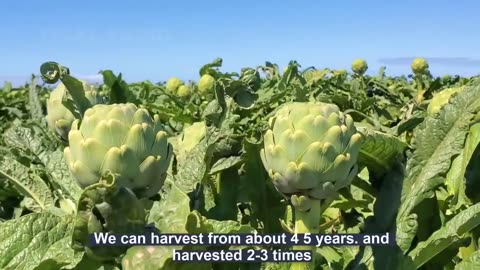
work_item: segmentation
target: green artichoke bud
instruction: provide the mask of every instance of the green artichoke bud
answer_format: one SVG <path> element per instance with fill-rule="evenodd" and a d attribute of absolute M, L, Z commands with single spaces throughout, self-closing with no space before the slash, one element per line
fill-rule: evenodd
<path fill-rule="evenodd" d="M 466 86 L 460 86 L 462 87 L 448 88 L 439 92 L 434 95 L 429 104 L 427 108 L 427 115 L 432 116 L 440 111 L 449 101 L 454 94 L 457 93 L 461 92 L 465 87 Z"/>
<path fill-rule="evenodd" d="M 357 74 L 359 75 L 363 75 L 367 70 L 368 69 L 368 65 L 366 61 L 367 60 L 361 59 L 357 59 L 355 60 L 354 60 L 351 66 L 352 71 Z"/>
<path fill-rule="evenodd" d="M 139 109 L 135 104 L 128 104 L 96 105 L 85 112 L 84 117 L 81 123 L 76 119 L 72 125 L 72 129 L 69 134 L 69 146 L 65 148 L 64 153 L 69 169 L 80 186 L 84 188 L 96 183 L 108 172 L 116 175 L 116 182 L 119 186 L 129 188 L 141 197 L 149 197 L 155 195 L 160 189 L 165 179 L 172 155 L 172 146 L 167 140 L 167 134 L 157 115 L 152 118 L 146 109 Z"/>
<path fill-rule="evenodd" d="M 66 86 L 61 82 L 51 93 L 47 101 L 46 108 L 47 106 L 47 114 L 46 118 L 49 128 L 57 134 L 63 141 L 68 141 L 68 133 L 75 118 L 73 114 L 62 103 L 63 98 L 67 90 Z M 90 101 L 91 105 L 100 104 L 105 103 L 105 100 L 101 97 L 99 93 L 96 89 L 94 85 L 89 84 L 85 81 L 81 81 L 84 89 L 86 98 Z"/>
<path fill-rule="evenodd" d="M 179 79 L 174 77 L 174 78 L 169 79 L 165 86 L 168 92 L 172 94 L 176 94 L 177 91 L 180 86 L 184 85 L 183 81 L 182 81 Z"/>
<path fill-rule="evenodd" d="M 198 83 L 198 91 L 199 91 L 201 95 L 205 95 L 213 91 L 214 89 L 215 82 L 215 78 L 212 76 L 208 74 L 204 74 L 200 79 Z"/>
<path fill-rule="evenodd" d="M 283 105 L 269 121 L 269 128 L 264 135 L 264 147 L 261 151 L 261 158 L 264 166 L 278 191 L 286 195 L 296 194 L 319 200 L 331 197 L 340 189 L 350 184 L 358 170 L 357 161 L 362 139 L 361 134 L 357 132 L 353 119 L 348 115 L 343 114 L 335 104 L 321 103 L 308 103 L 294 102 Z"/>
<path fill-rule="evenodd" d="M 191 88 L 189 86 L 185 85 L 181 85 L 178 89 L 176 93 L 177 96 L 180 97 L 186 97 L 190 95 L 191 93 Z"/>
<path fill-rule="evenodd" d="M 414 74 L 425 74 L 429 67 L 428 62 L 423 58 L 416 58 L 412 61 L 411 68 Z"/>

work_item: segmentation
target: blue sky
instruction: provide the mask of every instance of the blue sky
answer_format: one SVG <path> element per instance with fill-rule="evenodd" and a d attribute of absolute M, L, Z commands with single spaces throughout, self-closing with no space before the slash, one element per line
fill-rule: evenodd
<path fill-rule="evenodd" d="M 0 6 L 2 17 L 0 52 L 0 83 L 6 79 L 22 83 L 31 73 L 38 73 L 39 66 L 46 61 L 56 61 L 68 66 L 73 74 L 91 80 L 101 69 L 110 69 L 116 72 L 122 72 L 127 81 L 151 80 L 157 82 L 176 76 L 185 80 L 198 78 L 198 68 L 217 57 L 224 58 L 223 71 L 239 71 L 241 67 L 263 65 L 267 60 L 284 66 L 291 60 L 296 60 L 304 67 L 349 68 L 353 59 L 361 57 L 369 62 L 369 73 L 376 73 L 380 66 L 387 65 L 387 74 L 396 75 L 409 72 L 409 65 L 412 57 L 421 56 L 429 59 L 432 73 L 442 75 L 446 73 L 470 76 L 480 74 L 480 37 L 478 33 L 480 0 L 452 1 L 441 0 L 365 1 L 204 1 L 61 1 L 57 0 L 41 1 L 18 1 L 1 1 Z"/>

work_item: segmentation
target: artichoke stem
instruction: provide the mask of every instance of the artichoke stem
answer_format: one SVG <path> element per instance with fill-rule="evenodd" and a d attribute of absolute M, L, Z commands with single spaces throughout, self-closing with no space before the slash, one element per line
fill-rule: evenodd
<path fill-rule="evenodd" d="M 303 234 L 308 233 L 315 234 L 319 233 L 319 227 L 321 215 L 321 200 L 312 200 L 312 207 L 306 212 L 295 209 L 294 217 L 295 219 L 295 223 L 294 234 Z M 308 250 L 312 251 L 312 261 L 308 262 L 296 262 L 292 263 L 291 268 L 293 270 L 313 270 L 315 267 L 315 252 L 316 248 L 313 244 L 309 246 L 293 246 L 293 250 Z"/>

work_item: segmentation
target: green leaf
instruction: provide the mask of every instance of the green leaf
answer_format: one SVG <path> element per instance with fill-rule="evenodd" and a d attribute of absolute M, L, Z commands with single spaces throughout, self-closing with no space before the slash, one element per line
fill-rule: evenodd
<path fill-rule="evenodd" d="M 477 166 L 469 166 L 472 162 L 477 163 L 471 159 L 475 159 L 478 146 L 480 142 L 480 122 L 470 127 L 469 133 L 466 139 L 465 146 L 460 155 L 456 157 L 452 163 L 450 171 L 448 172 L 445 184 L 450 195 L 453 195 L 451 203 L 453 206 L 452 212 L 464 206 L 472 204 L 465 192 L 466 186 L 464 176 L 469 176 L 475 171 L 479 170 Z M 469 183 L 472 181 L 476 181 L 477 177 L 467 177 L 466 181 Z M 467 189 L 467 192 L 476 193 L 471 191 Z"/>
<path fill-rule="evenodd" d="M 326 261 L 328 266 L 331 267 L 333 263 L 334 265 L 342 260 L 342 256 L 336 251 L 334 247 L 324 246 L 322 247 L 317 248 L 316 252 L 320 254 L 325 261 Z"/>
<path fill-rule="evenodd" d="M 29 90 L 29 105 L 31 118 L 39 122 L 45 122 L 45 119 L 43 115 L 42 106 L 41 102 L 39 98 L 36 81 L 36 77 L 32 76 L 30 85 Z"/>
<path fill-rule="evenodd" d="M 188 162 L 182 163 L 178 170 L 178 172 L 175 176 L 167 177 L 167 179 L 171 179 L 184 193 L 188 194 L 192 192 L 196 189 L 196 185 L 201 182 L 204 177 L 208 174 L 207 169 L 207 163 L 210 157 L 209 158 L 208 150 L 211 146 L 209 143 L 208 138 L 205 138 L 190 151 L 189 151 L 186 159 Z"/>
<path fill-rule="evenodd" d="M 212 265 L 207 262 L 183 262 L 181 263 L 173 261 L 173 251 L 176 250 L 188 249 L 177 246 L 134 246 L 129 249 L 122 260 L 122 270 L 162 270 L 166 269 L 185 270 L 208 270 L 212 269 Z M 199 247 L 195 247 L 196 250 L 202 250 L 203 248 Z"/>
<path fill-rule="evenodd" d="M 187 233 L 185 228 L 188 216 L 190 212 L 190 199 L 187 194 L 182 191 L 176 184 L 170 181 L 165 181 L 165 183 L 162 192 L 162 200 L 155 202 L 149 213 L 148 219 L 148 223 L 154 223 L 156 228 L 162 233 Z"/>
<path fill-rule="evenodd" d="M 398 155 L 403 153 L 407 149 L 408 145 L 392 135 L 366 128 L 357 128 L 363 134 L 365 139 L 360 150 L 359 163 L 368 167 L 370 172 L 381 175 L 384 173 L 389 171 Z"/>
<path fill-rule="evenodd" d="M 480 124 L 477 123 L 471 128 L 469 136 L 467 139 L 463 165 L 466 167 L 464 171 L 465 180 L 464 185 L 465 189 L 463 190 L 468 198 L 475 203 L 480 201 L 480 167 L 477 165 L 480 164 L 480 146 L 479 142 L 480 130 Z"/>
<path fill-rule="evenodd" d="M 46 168 L 50 176 L 50 181 L 56 188 L 61 189 L 63 193 L 69 195 L 73 200 L 77 201 L 80 197 L 83 191 L 72 176 L 68 167 L 62 150 L 58 150 L 45 157 L 44 156 L 43 161 L 46 165 Z"/>
<path fill-rule="evenodd" d="M 7 179 L 10 183 L 14 185 L 21 194 L 33 200 L 39 209 L 38 211 L 45 210 L 53 206 L 54 200 L 51 191 L 44 181 L 37 175 L 32 173 L 28 167 L 9 157 L 0 157 L 0 175 Z"/>
<path fill-rule="evenodd" d="M 100 72 L 103 76 L 104 84 L 110 88 L 111 90 L 109 99 L 110 103 L 114 104 L 117 103 L 125 103 L 128 101 L 129 93 L 130 95 L 128 85 L 123 79 L 122 81 L 122 76 L 121 72 L 117 77 L 111 70 L 105 70 Z"/>
<path fill-rule="evenodd" d="M 464 150 L 462 150 L 461 154 L 456 157 L 452 162 L 451 168 L 448 172 L 445 180 L 445 184 L 447 188 L 448 194 L 452 196 L 451 201 L 452 209 L 450 210 L 454 211 L 458 210 L 463 205 L 469 204 L 469 201 L 464 192 L 465 185 L 464 184 L 464 177 L 463 177 L 465 169 L 464 170 L 463 164 Z"/>
<path fill-rule="evenodd" d="M 470 126 L 470 122 L 476 113 L 480 108 L 480 97 L 479 84 L 480 80 L 476 80 L 476 86 L 467 88 L 462 92 L 455 96 L 450 101 L 451 103 L 444 106 L 440 112 L 433 117 L 427 117 L 423 123 L 415 130 L 414 137 L 415 141 L 414 146 L 415 150 L 413 154 L 409 159 L 407 163 L 407 177 L 403 185 L 402 198 L 402 203 L 397 216 L 397 222 L 400 223 L 408 218 L 416 206 L 420 204 L 423 200 L 432 196 L 435 189 L 444 182 L 446 174 L 450 168 L 452 160 L 461 153 Z M 406 248 L 411 244 L 406 242 L 398 244 Z M 413 236 L 404 239 L 402 240 L 413 239 Z M 396 233 L 401 234 L 401 230 Z"/>
<path fill-rule="evenodd" d="M 83 87 L 83 83 L 79 80 L 67 74 L 66 74 L 61 77 L 62 82 L 65 86 L 69 94 L 72 98 L 73 102 L 75 106 L 75 109 L 69 108 L 73 115 L 76 115 L 78 112 L 77 118 L 83 118 L 83 115 L 86 110 L 91 107 L 90 101 L 87 98 L 85 94 L 85 90 Z"/>
<path fill-rule="evenodd" d="M 261 228 L 264 233 L 282 233 L 284 232 L 279 219 L 282 218 L 286 210 L 286 204 L 282 202 L 283 197 L 275 190 L 261 161 L 260 155 L 261 143 L 245 141 L 244 140 L 245 153 L 245 163 L 243 168 L 244 172 L 241 176 L 239 196 L 239 201 L 244 202 L 249 204 L 248 220 L 252 226 Z"/>
<path fill-rule="evenodd" d="M 54 269 L 76 265 L 81 259 L 83 254 L 75 252 L 70 245 L 70 238 L 72 233 L 73 225 L 72 216 L 62 216 L 62 217 L 47 213 L 37 213 L 24 216 L 19 219 L 5 222 L 0 225 L 0 268 L 5 270 Z"/>
<path fill-rule="evenodd" d="M 243 109 L 251 109 L 254 105 L 255 107 L 255 102 L 257 98 L 257 94 L 253 93 L 249 91 L 239 91 L 233 97 L 236 103 Z"/>
<path fill-rule="evenodd" d="M 226 234 L 249 234 L 257 232 L 253 227 L 247 225 L 243 225 L 236 221 L 229 220 L 221 221 L 212 219 L 208 219 L 204 217 L 197 211 L 192 211 L 188 216 L 186 226 L 188 233 L 195 234 L 205 233 Z"/>
<path fill-rule="evenodd" d="M 480 250 L 473 253 L 472 253 L 470 257 L 456 265 L 455 268 L 455 270 L 473 270 L 480 269 Z"/>
<path fill-rule="evenodd" d="M 204 74 L 209 74 L 215 77 L 215 71 L 214 73 L 215 68 L 221 67 L 223 63 L 223 60 L 224 59 L 216 57 L 212 62 L 202 66 L 200 69 L 199 74 L 201 76 L 206 75 Z"/>
<path fill-rule="evenodd" d="M 209 172 L 210 176 L 219 172 L 235 166 L 241 164 L 243 161 L 242 157 L 238 156 L 230 156 L 232 157 L 222 158 L 220 159 L 215 162 Z"/>
<path fill-rule="evenodd" d="M 54 143 L 48 139 L 44 131 L 35 125 L 28 125 L 23 123 L 19 121 L 15 121 L 12 127 L 7 130 L 4 134 L 3 138 L 6 146 L 12 149 L 20 150 L 21 151 L 35 162 L 42 162 L 45 167 L 43 160 L 50 155 L 52 149 L 56 148 Z"/>
<path fill-rule="evenodd" d="M 125 246 L 102 246 L 104 245 L 92 246 L 89 245 L 89 234 L 100 233 L 123 234 L 139 234 L 144 232 L 145 228 L 146 215 L 143 204 L 130 189 L 122 187 L 118 188 L 115 184 L 115 179 L 113 175 L 109 174 L 103 178 L 101 182 L 87 187 L 81 197 L 78 204 L 74 230 L 72 238 L 72 245 L 75 249 L 80 251 L 84 250 L 91 258 L 100 261 L 109 261 L 114 259 L 124 253 L 128 247 Z"/>
<path fill-rule="evenodd" d="M 445 224 L 442 228 L 436 231 L 425 241 L 418 244 L 409 254 L 417 269 L 423 265 L 436 255 L 450 246 L 461 240 L 464 235 L 469 232 L 480 224 L 480 203 L 472 206 L 462 211 Z"/>

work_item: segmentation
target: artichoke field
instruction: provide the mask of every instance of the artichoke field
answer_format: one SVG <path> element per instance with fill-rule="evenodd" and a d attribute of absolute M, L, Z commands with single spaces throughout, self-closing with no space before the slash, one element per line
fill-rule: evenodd
<path fill-rule="evenodd" d="M 383 67 L 373 76 L 366 59 L 354 59 L 349 69 L 303 68 L 294 60 L 284 67 L 268 62 L 261 66 L 244 68 L 237 72 L 221 72 L 222 58 L 201 67 L 195 80 L 187 81 L 175 77 L 156 83 L 148 81 L 128 83 L 109 69 L 102 71 L 103 83 L 96 85 L 76 79 L 67 67 L 55 62 L 41 64 L 41 76 L 17 89 L 7 82 L 0 92 L 0 269 L 60 270 L 65 269 L 159 270 L 164 269 L 322 269 L 449 270 L 480 269 L 480 77 L 432 76 L 427 58 L 412 59 L 411 74 L 398 77 L 388 76 Z M 143 234 L 154 229 L 160 233 L 205 234 L 211 233 L 312 234 L 392 234 L 396 241 L 390 246 L 226 246 L 91 246 L 87 235 L 95 233 Z M 179 263 L 173 261 L 172 250 L 200 251 L 237 248 L 276 250 L 308 250 L 314 253 L 312 262 L 260 262 L 250 263 L 195 262 Z"/>

